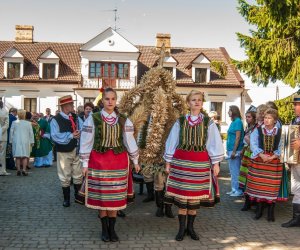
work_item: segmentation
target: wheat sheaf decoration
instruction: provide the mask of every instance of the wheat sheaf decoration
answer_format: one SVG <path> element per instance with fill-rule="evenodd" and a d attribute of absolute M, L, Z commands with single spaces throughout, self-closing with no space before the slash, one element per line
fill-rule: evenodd
<path fill-rule="evenodd" d="M 124 93 L 119 105 L 120 112 L 126 114 L 133 123 L 135 127 L 135 137 L 138 142 L 140 150 L 140 159 L 142 159 L 142 164 L 148 166 L 156 166 L 163 163 L 163 154 L 166 140 L 172 126 L 181 114 L 185 114 L 187 110 L 186 104 L 183 98 L 175 92 L 176 82 L 173 78 L 172 74 L 167 70 L 161 67 L 156 67 L 149 70 L 142 78 L 139 85 L 132 89 Z"/>

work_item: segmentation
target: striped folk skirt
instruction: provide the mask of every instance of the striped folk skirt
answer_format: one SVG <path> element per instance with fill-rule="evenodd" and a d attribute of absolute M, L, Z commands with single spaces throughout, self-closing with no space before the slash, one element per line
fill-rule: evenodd
<path fill-rule="evenodd" d="M 218 184 L 215 189 L 213 184 L 210 160 L 207 152 L 202 152 L 186 151 L 179 149 L 177 149 L 173 157 L 171 164 L 170 173 L 168 177 L 166 186 L 165 203 L 173 203 L 180 208 L 185 209 L 196 209 L 200 207 L 201 201 L 206 202 L 213 203 L 218 192 Z"/>
<path fill-rule="evenodd" d="M 240 172 L 239 179 L 239 188 L 244 191 L 245 191 L 247 179 L 248 172 L 249 166 L 251 163 L 251 154 L 250 147 L 248 146 L 244 148 L 244 153 L 241 162 Z"/>
<path fill-rule="evenodd" d="M 85 205 L 89 208 L 104 210 L 118 210 L 125 209 L 128 201 L 133 200 L 133 186 L 131 170 L 130 171 L 127 151 L 116 155 L 112 150 L 110 150 L 104 153 L 100 153 L 93 150 L 90 155 L 89 161 L 88 172 L 86 182 Z"/>
<path fill-rule="evenodd" d="M 277 201 L 281 184 L 282 178 L 283 168 L 283 164 L 281 164 L 279 159 L 275 159 L 268 163 L 263 163 L 261 157 L 256 157 L 258 158 L 253 159 L 247 177 L 247 184 L 245 194 L 248 194 L 251 200 L 255 200 L 258 202 L 264 202 L 271 203 Z"/>

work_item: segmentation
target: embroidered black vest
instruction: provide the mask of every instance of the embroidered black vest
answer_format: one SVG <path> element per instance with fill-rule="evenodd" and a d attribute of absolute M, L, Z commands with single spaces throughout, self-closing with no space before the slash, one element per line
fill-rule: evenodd
<path fill-rule="evenodd" d="M 206 150 L 206 146 L 207 132 L 210 118 L 208 116 L 204 116 L 204 118 L 202 122 L 194 126 L 190 126 L 188 121 L 184 115 L 179 118 L 180 126 L 179 144 L 177 148 L 184 150 L 189 151 L 201 152 Z"/>
<path fill-rule="evenodd" d="M 100 112 L 99 112 L 92 114 L 93 119 L 95 128 L 95 135 L 94 139 L 93 150 L 103 153 L 106 152 L 111 149 L 113 150 L 115 154 L 118 154 L 123 152 L 126 150 L 123 144 L 123 133 L 125 125 L 126 119 L 126 118 L 123 114 L 118 115 L 118 122 L 114 125 L 112 126 L 108 124 L 104 121 L 103 120 Z"/>
<path fill-rule="evenodd" d="M 272 153 L 276 150 L 278 149 L 279 143 L 280 142 L 282 129 L 280 128 L 279 127 L 276 135 L 264 135 L 262 131 L 262 127 L 261 126 L 257 128 L 259 136 L 258 141 L 259 139 L 259 148 L 263 149 L 265 153 Z"/>
<path fill-rule="evenodd" d="M 67 119 L 64 118 L 61 114 L 58 114 L 52 118 L 55 119 L 59 127 L 59 132 L 61 133 L 68 132 L 73 133 L 72 128 L 71 121 Z M 74 150 L 75 147 L 76 149 L 77 143 L 77 139 L 71 139 L 69 143 L 67 144 L 60 144 L 56 142 L 55 143 L 57 152 L 70 152 Z M 72 113 L 73 119 L 76 125 L 77 121 L 77 115 Z"/>

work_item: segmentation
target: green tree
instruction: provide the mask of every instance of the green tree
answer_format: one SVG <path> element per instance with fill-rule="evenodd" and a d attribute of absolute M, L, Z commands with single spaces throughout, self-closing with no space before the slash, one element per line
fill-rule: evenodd
<path fill-rule="evenodd" d="M 250 30 L 250 35 L 245 35 L 237 32 L 237 35 L 241 45 L 245 50 L 247 59 L 242 61 L 233 60 L 233 63 L 243 72 L 259 85 L 262 84 L 265 86 L 271 81 L 281 80 L 286 84 L 294 87 L 300 84 L 300 0 L 255 0 L 256 4 L 250 4 L 243 0 L 238 0 L 239 5 L 238 9 L 240 13 L 250 25 L 255 28 Z"/>
<path fill-rule="evenodd" d="M 299 91 L 285 98 L 275 101 L 275 103 L 278 108 L 278 114 L 283 124 L 290 124 L 290 123 L 294 117 L 295 119 L 294 107 L 292 102 L 295 94 L 300 94 L 300 90 L 297 90 Z"/>

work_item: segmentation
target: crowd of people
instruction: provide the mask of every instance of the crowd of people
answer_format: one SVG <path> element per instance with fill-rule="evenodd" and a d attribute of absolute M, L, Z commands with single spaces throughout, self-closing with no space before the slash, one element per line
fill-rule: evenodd
<path fill-rule="evenodd" d="M 256 206 L 254 219 L 257 220 L 263 216 L 264 209 L 267 208 L 267 221 L 275 221 L 275 206 L 277 201 L 288 201 L 289 194 L 287 169 L 291 169 L 291 191 L 294 196 L 293 201 L 293 214 L 292 218 L 289 222 L 282 224 L 282 227 L 287 227 L 300 226 L 300 202 L 299 198 L 300 192 L 299 164 L 286 164 L 282 151 L 288 147 L 298 150 L 300 149 L 300 139 L 296 138 L 291 141 L 290 145 L 286 145 L 286 134 L 283 134 L 282 124 L 278 114 L 278 109 L 274 102 L 269 101 L 266 104 L 262 104 L 257 107 L 251 106 L 245 114 L 247 126 L 244 130 L 240 112 L 237 106 L 229 106 L 229 115 L 232 121 L 229 127 L 227 135 L 227 154 L 229 168 L 231 176 L 231 189 L 227 194 L 231 196 L 244 196 L 245 201 L 241 211 L 248 211 L 252 206 Z M 295 119 L 291 121 L 291 125 L 299 125 L 300 118 L 300 99 L 298 95 L 295 95 L 293 102 L 295 114 Z"/>
<path fill-rule="evenodd" d="M 6 168 L 16 167 L 18 176 L 28 176 L 29 157 L 34 157 L 33 167 L 51 167 L 53 159 L 57 161 L 57 172 L 62 188 L 64 208 L 70 206 L 71 183 L 74 187 L 75 202 L 82 204 L 89 208 L 98 210 L 102 228 L 101 240 L 116 242 L 119 238 L 115 230 L 116 217 L 134 199 L 132 172 L 140 173 L 139 143 L 134 136 L 134 123 L 117 109 L 117 92 L 111 88 L 105 88 L 101 101 L 97 107 L 88 102 L 75 113 L 72 96 L 68 95 L 59 99 L 60 110 L 52 117 L 50 108 L 46 108 L 46 115 L 11 109 L 8 115 L 0 102 L 0 121 L 2 137 L 0 141 L 1 167 L 0 175 L 8 175 Z M 187 234 L 194 240 L 200 240 L 194 228 L 194 223 L 199 206 L 212 206 L 220 201 L 218 179 L 220 164 L 225 154 L 220 131 L 220 120 L 216 112 L 211 112 L 208 116 L 203 109 L 204 94 L 199 91 L 191 91 L 185 99 L 190 113 L 181 115 L 173 125 L 166 142 L 164 155 L 165 165 L 165 174 L 157 177 L 160 188 L 154 197 L 153 180 L 147 182 L 148 195 L 144 202 L 156 200 L 158 208 L 156 214 L 159 218 L 164 215 L 163 206 L 167 217 L 174 218 L 171 206 L 178 206 L 178 217 L 179 229 L 175 239 L 180 242 Z M 264 208 L 268 208 L 267 221 L 275 221 L 275 202 L 288 200 L 288 186 L 287 169 L 280 159 L 282 147 L 282 127 L 276 106 L 272 101 L 257 107 L 251 106 L 245 115 L 247 125 L 245 130 L 239 108 L 230 105 L 228 114 L 231 120 L 227 135 L 226 151 L 231 178 L 231 189 L 227 194 L 233 197 L 244 196 L 245 202 L 241 211 L 248 211 L 252 205 L 256 207 L 254 219 L 258 220 L 262 217 Z M 300 226 L 300 165 L 289 166 L 292 173 L 293 215 L 290 221 L 281 225 L 285 227 Z M 300 125 L 300 96 L 295 96 L 294 103 L 296 119 L 290 123 Z M 300 149 L 300 139 L 295 139 L 290 146 L 295 149 Z M 145 174 L 144 179 L 148 178 Z"/>
<path fill-rule="evenodd" d="M 53 156 L 53 146 L 50 137 L 49 126 L 50 118 L 52 117 L 51 110 L 47 107 L 45 116 L 41 113 L 32 113 L 21 109 L 11 108 L 8 113 L 3 106 L 3 102 L 0 100 L 0 124 L 2 132 L 1 143 L 1 167 L 0 176 L 6 176 L 11 174 L 6 171 L 6 169 L 17 170 L 17 176 L 28 176 L 29 162 L 29 158 L 33 156 L 34 160 L 33 166 L 38 167 L 48 167 L 52 166 Z"/>

